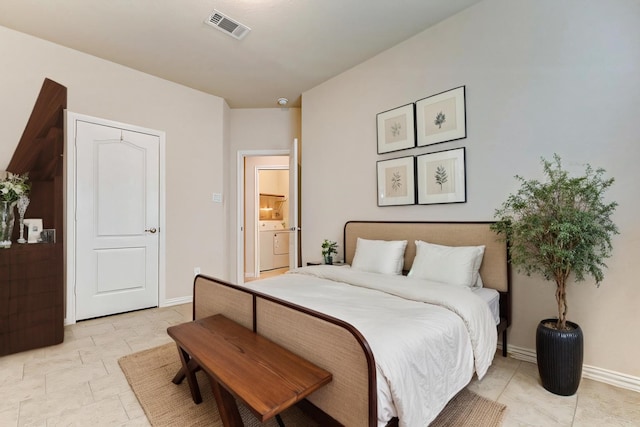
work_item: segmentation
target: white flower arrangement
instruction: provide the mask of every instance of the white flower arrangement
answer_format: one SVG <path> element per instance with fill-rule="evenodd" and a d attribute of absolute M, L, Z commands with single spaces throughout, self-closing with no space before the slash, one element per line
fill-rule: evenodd
<path fill-rule="evenodd" d="M 0 181 L 0 200 L 10 203 L 17 202 L 20 197 L 28 195 L 31 187 L 30 183 L 28 181 L 28 174 L 21 175 L 8 172 L 6 178 Z"/>

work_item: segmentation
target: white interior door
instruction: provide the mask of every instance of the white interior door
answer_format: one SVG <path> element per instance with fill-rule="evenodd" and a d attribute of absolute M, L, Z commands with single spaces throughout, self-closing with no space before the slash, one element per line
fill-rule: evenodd
<path fill-rule="evenodd" d="M 292 269 L 299 267 L 299 260 L 298 253 L 300 233 L 298 197 L 299 183 L 299 141 L 295 137 L 290 147 L 289 160 L 289 224 L 290 228 L 289 249 L 289 268 Z"/>
<path fill-rule="evenodd" d="M 159 168 L 160 142 L 158 136 L 78 120 L 76 133 L 76 320 L 84 319 L 139 309 L 158 306 L 159 270 Z"/>

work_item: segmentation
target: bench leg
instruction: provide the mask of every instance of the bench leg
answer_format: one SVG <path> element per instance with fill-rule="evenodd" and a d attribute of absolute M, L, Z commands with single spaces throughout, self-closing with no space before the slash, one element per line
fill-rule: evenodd
<path fill-rule="evenodd" d="M 194 373 L 201 369 L 195 360 L 191 359 L 187 362 L 187 370 L 183 367 L 180 368 L 172 380 L 173 383 L 177 385 L 181 383 L 186 377 L 186 372 L 190 371 Z"/>
<path fill-rule="evenodd" d="M 209 375 L 209 379 L 218 408 L 220 415 L 220 417 L 224 427 L 243 427 L 244 425 L 239 413 L 238 407 L 234 397 L 213 378 Z"/>
<path fill-rule="evenodd" d="M 178 345 L 178 350 L 182 364 L 182 367 L 174 377 L 172 381 L 176 384 L 179 384 L 184 378 L 186 376 L 193 401 L 197 404 L 201 403 L 202 399 L 195 374 L 198 368 L 197 364 L 190 356 L 187 352 Z"/>

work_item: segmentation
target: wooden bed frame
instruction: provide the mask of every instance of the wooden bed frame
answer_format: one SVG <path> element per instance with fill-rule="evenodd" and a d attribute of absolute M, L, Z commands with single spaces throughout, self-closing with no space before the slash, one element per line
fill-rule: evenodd
<path fill-rule="evenodd" d="M 210 277 L 199 275 L 194 280 L 193 318 L 197 319 L 220 313 L 297 354 L 332 373 L 334 381 L 308 397 L 308 401 L 340 424 L 348 426 L 377 426 L 377 406 L 376 369 L 373 355 L 364 337 L 352 326 L 340 320 L 288 302 Z M 394 222 L 350 221 L 344 226 L 344 246 L 345 262 L 350 264 L 353 258 L 358 237 L 375 240 L 408 240 L 403 270 L 409 271 L 415 256 L 415 239 L 450 246 L 486 245 L 480 272 L 485 287 L 497 289 L 500 293 L 500 311 L 501 321 L 496 330 L 502 334 L 503 355 L 506 355 L 507 336 L 506 332 L 511 319 L 510 275 L 506 243 L 497 240 L 497 235 L 489 229 L 490 222 Z M 390 421 L 390 426 L 398 423 L 395 419 Z"/>

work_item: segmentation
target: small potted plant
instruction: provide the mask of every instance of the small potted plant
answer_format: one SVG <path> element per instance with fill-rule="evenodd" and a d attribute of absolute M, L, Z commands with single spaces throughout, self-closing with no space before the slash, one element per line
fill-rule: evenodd
<path fill-rule="evenodd" d="M 336 254 L 337 256 L 337 249 L 338 245 L 337 242 L 325 239 L 322 244 L 322 254 L 324 259 L 324 263 L 328 265 L 333 265 L 333 255 Z"/>
<path fill-rule="evenodd" d="M 579 325 L 567 320 L 566 287 L 571 276 L 576 282 L 585 280 L 585 276 L 592 276 L 598 286 L 603 279 L 604 260 L 612 255 L 611 237 L 619 231 L 611 219 L 617 203 L 604 203 L 603 194 L 614 182 L 613 178 L 605 179 L 601 168 L 595 170 L 588 164 L 583 176 L 570 177 L 567 171 L 562 169 L 560 157 L 555 153 L 553 162 L 541 159 L 546 181 L 528 180 L 516 175 L 521 184 L 520 190 L 510 196 L 495 213 L 496 221 L 491 228 L 508 241 L 510 261 L 519 271 L 529 275 L 535 273 L 556 284 L 555 291 L 558 313 L 557 319 L 544 319 L 538 325 L 536 333 L 536 352 L 539 372 L 543 387 L 554 394 L 569 396 L 576 392 L 581 378 L 583 354 L 583 336 Z"/>

